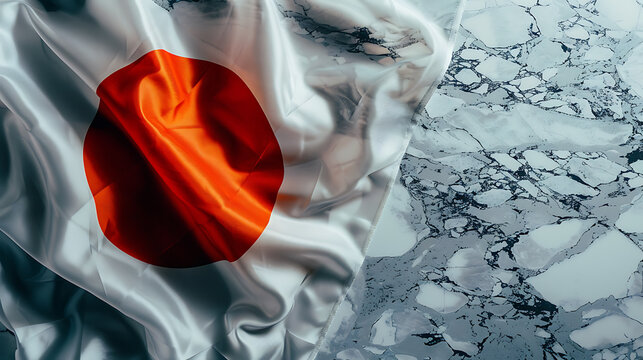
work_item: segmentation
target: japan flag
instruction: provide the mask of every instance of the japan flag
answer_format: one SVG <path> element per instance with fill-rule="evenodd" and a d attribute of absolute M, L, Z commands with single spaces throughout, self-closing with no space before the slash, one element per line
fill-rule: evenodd
<path fill-rule="evenodd" d="M 143 359 L 313 359 L 335 309 L 363 261 L 368 240 L 409 139 L 409 125 L 446 69 L 451 49 L 441 30 L 405 0 L 229 0 L 171 3 L 146 0 L 62 1 L 13 0 L 0 2 L 0 218 L 0 241 L 12 242 L 54 273 L 105 302 L 105 313 L 125 317 L 144 346 Z M 94 340 L 80 327 L 61 328 L 55 323 L 33 324 L 29 310 L 11 289 L 0 293 L 1 321 L 16 334 L 20 358 L 110 358 L 118 345 Z M 60 312 L 90 313 L 71 301 Z"/>

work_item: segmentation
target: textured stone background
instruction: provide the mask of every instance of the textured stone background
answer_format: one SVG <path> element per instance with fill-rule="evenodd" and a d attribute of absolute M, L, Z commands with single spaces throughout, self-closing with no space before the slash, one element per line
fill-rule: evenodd
<path fill-rule="evenodd" d="M 643 359 L 643 305 L 641 271 L 643 236 L 643 6 L 635 0 L 469 0 L 456 41 L 453 64 L 414 130 L 414 137 L 401 166 L 401 174 L 369 251 L 370 255 L 341 308 L 319 359 L 595 359 Z"/>

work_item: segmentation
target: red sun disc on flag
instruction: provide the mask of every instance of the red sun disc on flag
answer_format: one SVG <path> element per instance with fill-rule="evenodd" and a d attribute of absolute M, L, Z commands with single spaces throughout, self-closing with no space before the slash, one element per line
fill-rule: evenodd
<path fill-rule="evenodd" d="M 269 221 L 284 174 L 282 155 L 277 140 L 265 114 L 253 94 L 240 77 L 225 67 L 206 61 L 177 56 L 162 50 L 154 50 L 109 76 L 98 87 L 99 109 L 86 135 L 83 151 L 86 176 L 95 202 L 99 223 L 105 236 L 122 251 L 148 264 L 179 268 L 199 266 L 222 260 L 234 261 L 240 258 L 261 235 Z"/>

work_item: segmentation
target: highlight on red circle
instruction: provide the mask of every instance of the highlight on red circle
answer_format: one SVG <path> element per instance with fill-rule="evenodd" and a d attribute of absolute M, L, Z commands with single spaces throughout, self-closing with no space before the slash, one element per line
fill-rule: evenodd
<path fill-rule="evenodd" d="M 118 248 L 133 257 L 150 264 L 167 267 L 181 268 L 198 266 L 224 260 L 232 262 L 240 258 L 261 235 L 269 221 L 284 174 L 282 154 L 277 140 L 265 114 L 253 94 L 240 77 L 226 67 L 206 61 L 177 56 L 163 50 L 154 50 L 106 78 L 96 90 L 100 100 L 98 111 L 86 135 L 83 150 L 85 172 L 95 202 L 99 223 L 105 236 Z"/>

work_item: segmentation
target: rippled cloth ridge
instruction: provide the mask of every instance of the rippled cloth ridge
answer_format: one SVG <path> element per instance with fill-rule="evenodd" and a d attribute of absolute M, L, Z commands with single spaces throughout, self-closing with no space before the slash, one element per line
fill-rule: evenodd
<path fill-rule="evenodd" d="M 406 1 L 256 0 L 187 2 L 142 1 L 0 1 L 0 321 L 16 334 L 19 359 L 99 358 L 210 359 L 311 359 L 336 305 L 362 263 L 370 232 L 408 141 L 408 127 L 415 112 L 446 68 L 450 49 L 440 30 Z M 145 263 L 123 252 L 102 230 L 96 208 L 98 204 L 87 181 L 83 147 L 101 103 L 118 95 L 101 93 L 100 84 L 112 74 L 154 50 L 224 66 L 243 80 L 267 117 L 283 158 L 283 177 L 269 221 L 257 240 L 234 262 L 224 260 L 193 267 L 175 268 Z M 177 193 L 197 202 L 208 203 L 197 194 Z"/>

